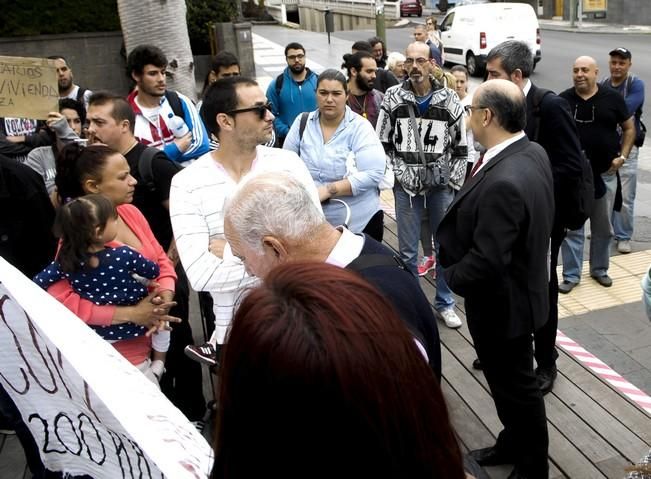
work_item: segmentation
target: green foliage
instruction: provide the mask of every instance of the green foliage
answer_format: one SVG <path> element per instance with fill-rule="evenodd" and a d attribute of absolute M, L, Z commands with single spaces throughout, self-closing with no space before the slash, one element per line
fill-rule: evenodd
<path fill-rule="evenodd" d="M 0 0 L 0 8 L 2 19 L 0 23 L 0 37 L 14 37 L 45 34 L 62 34 L 84 32 L 118 31 L 121 29 L 116 0 L 96 0 L 90 1 L 68 0 Z M 188 29 L 192 51 L 195 55 L 210 54 L 209 25 L 218 22 L 229 22 L 236 16 L 234 0 L 186 0 Z"/>
<path fill-rule="evenodd" d="M 60 0 L 53 2 L 49 0 L 22 0 L 18 1 L 0 0 L 0 9 L 2 17 L 0 24 L 0 37 L 12 37 L 45 34 L 60 34 L 80 32 L 120 31 L 120 26 L 116 0 L 94 0 L 90 2 L 81 2 L 77 0 Z"/>
<path fill-rule="evenodd" d="M 186 0 L 188 29 L 192 51 L 194 55 L 202 55 L 211 53 L 209 32 L 211 24 L 222 22 L 228 22 L 236 17 L 235 3 L 231 0 Z"/>

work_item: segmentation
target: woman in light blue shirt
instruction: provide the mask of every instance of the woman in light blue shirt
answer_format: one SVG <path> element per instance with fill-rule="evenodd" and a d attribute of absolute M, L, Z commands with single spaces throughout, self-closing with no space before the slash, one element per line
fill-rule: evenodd
<path fill-rule="evenodd" d="M 382 213 L 379 207 L 379 184 L 383 177 L 386 166 L 384 150 L 370 122 L 350 109 L 346 104 L 348 93 L 346 78 L 339 70 L 329 69 L 320 74 L 317 83 L 317 110 L 309 113 L 303 134 L 299 133 L 302 114 L 296 118 L 285 140 L 284 148 L 296 152 L 306 164 L 317 186 L 326 218 L 332 224 L 339 225 L 344 223 L 346 215 L 345 207 L 335 199 L 344 201 L 350 209 L 349 229 L 355 233 L 364 232 L 381 241 L 382 227 Z"/>

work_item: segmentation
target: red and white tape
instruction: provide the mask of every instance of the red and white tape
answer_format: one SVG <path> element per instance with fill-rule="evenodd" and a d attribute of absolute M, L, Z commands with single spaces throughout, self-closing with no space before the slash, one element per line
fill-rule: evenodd
<path fill-rule="evenodd" d="M 610 384 L 636 404 L 649 415 L 651 415 L 651 397 L 628 381 L 602 361 L 586 350 L 558 329 L 556 341 L 557 345 L 575 358 L 601 378 Z"/>

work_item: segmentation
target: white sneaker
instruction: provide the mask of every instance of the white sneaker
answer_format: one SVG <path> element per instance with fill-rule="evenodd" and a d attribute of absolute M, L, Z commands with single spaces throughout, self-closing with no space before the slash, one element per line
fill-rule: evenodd
<path fill-rule="evenodd" d="M 439 312 L 448 328 L 456 329 L 462 326 L 462 322 L 461 320 L 452 308 L 446 309 Z"/>
<path fill-rule="evenodd" d="M 626 254 L 631 253 L 632 250 L 630 240 L 619 240 L 617 243 L 617 248 L 618 252 L 622 254 Z"/>

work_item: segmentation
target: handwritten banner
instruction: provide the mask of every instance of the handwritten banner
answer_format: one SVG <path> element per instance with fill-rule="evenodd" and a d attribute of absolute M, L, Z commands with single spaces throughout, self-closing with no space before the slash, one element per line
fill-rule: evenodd
<path fill-rule="evenodd" d="M 175 408 L 149 380 L 65 307 L 0 257 L 0 383 L 12 398 L 35 439 L 43 462 L 48 469 L 78 475 L 113 478 L 207 478 L 213 461 L 211 447 L 179 410 Z"/>
<path fill-rule="evenodd" d="M 33 58 L 0 56 L 0 117 L 10 117 L 40 119 L 47 119 L 48 112 L 58 111 L 58 102 L 59 98 L 56 69 L 52 60 Z"/>

